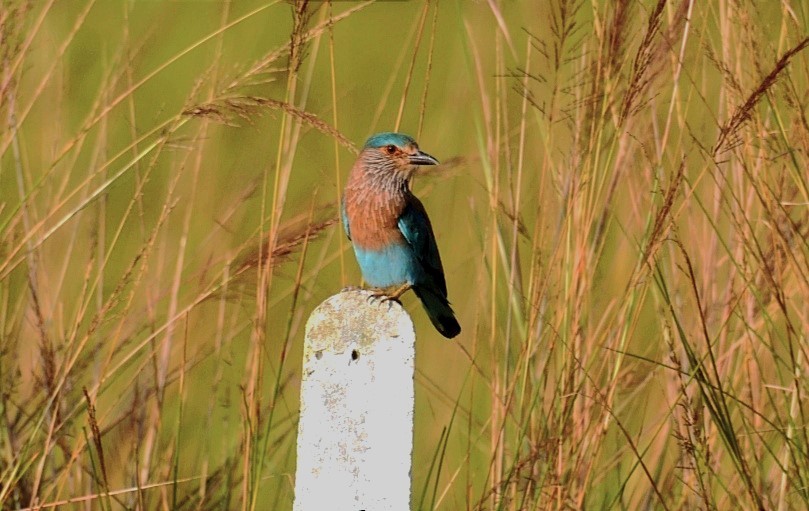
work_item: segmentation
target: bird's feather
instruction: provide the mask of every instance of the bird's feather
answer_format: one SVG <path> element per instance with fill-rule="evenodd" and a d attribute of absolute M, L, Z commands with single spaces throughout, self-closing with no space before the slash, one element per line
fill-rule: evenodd
<path fill-rule="evenodd" d="M 347 238 L 351 241 L 351 237 L 350 226 L 346 210 L 346 203 L 344 197 L 341 203 L 340 213 L 342 224 Z"/>
<path fill-rule="evenodd" d="M 366 142 L 364 148 L 377 148 L 392 144 L 400 147 L 404 147 L 415 143 L 415 140 L 411 137 L 405 134 L 389 132 L 381 132 L 383 133 L 378 133 L 370 137 Z"/>
<path fill-rule="evenodd" d="M 407 242 L 411 246 L 429 281 L 431 287 L 440 292 L 443 296 L 447 295 L 446 284 L 442 265 L 435 238 L 429 218 L 423 205 L 419 199 L 412 195 L 408 197 L 407 204 L 398 220 L 398 227 Z M 416 282 L 417 285 L 424 285 L 424 282 Z"/>

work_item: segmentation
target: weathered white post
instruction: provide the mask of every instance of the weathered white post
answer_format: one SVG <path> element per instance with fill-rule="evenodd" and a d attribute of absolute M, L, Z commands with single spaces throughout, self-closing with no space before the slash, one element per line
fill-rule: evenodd
<path fill-rule="evenodd" d="M 294 511 L 380 511 L 384 510 L 405 511 L 410 509 L 411 483 L 410 477 L 413 434 L 415 336 L 412 322 L 404 309 L 398 303 L 374 301 L 368 291 L 350 290 L 330 297 L 314 311 L 307 323 L 304 348 L 300 415 L 297 444 L 297 464 Z"/>

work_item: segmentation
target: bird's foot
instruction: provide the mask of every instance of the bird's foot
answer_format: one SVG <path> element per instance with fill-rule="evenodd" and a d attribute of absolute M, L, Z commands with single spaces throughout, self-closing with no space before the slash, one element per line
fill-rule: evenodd
<path fill-rule="evenodd" d="M 405 284 L 395 289 L 392 293 L 388 293 L 386 289 L 379 289 L 371 290 L 371 293 L 367 299 L 373 303 L 388 303 L 389 309 L 390 309 L 392 301 L 402 306 L 400 299 L 401 295 L 412 287 L 409 283 L 405 283 Z"/>
<path fill-rule="evenodd" d="M 389 295 L 390 299 L 394 300 L 398 302 L 401 295 L 412 288 L 412 285 L 409 283 L 405 283 L 395 290 L 393 294 Z"/>
<path fill-rule="evenodd" d="M 401 304 L 398 299 L 392 297 L 387 294 L 384 289 L 375 289 L 370 291 L 370 293 L 366 299 L 371 303 L 376 304 L 380 304 L 387 303 L 389 311 L 392 306 L 391 302 L 395 302 Z"/>
<path fill-rule="evenodd" d="M 392 295 L 386 292 L 387 289 L 372 288 L 368 289 L 358 286 L 349 285 L 341 288 L 341 293 L 357 291 L 367 291 L 368 293 L 366 298 L 369 303 L 377 303 L 379 304 L 394 301 L 400 304 L 398 297 L 395 293 Z"/>

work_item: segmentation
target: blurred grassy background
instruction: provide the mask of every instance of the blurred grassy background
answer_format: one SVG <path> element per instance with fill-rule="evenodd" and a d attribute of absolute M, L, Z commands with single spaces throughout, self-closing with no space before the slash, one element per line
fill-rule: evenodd
<path fill-rule="evenodd" d="M 403 130 L 445 164 L 413 183 L 433 220 L 453 302 L 464 332 L 449 343 L 433 330 L 412 293 L 404 298 L 418 332 L 413 509 L 800 509 L 809 503 L 809 460 L 804 399 L 809 302 L 807 150 L 809 9 L 804 2 L 694 1 L 396 2 L 42 1 L 2 0 L 0 18 L 0 508 L 55 506 L 70 509 L 290 509 L 292 500 L 301 346 L 306 317 L 323 299 L 361 278 L 336 217 L 336 205 L 358 146 L 374 131 Z"/>

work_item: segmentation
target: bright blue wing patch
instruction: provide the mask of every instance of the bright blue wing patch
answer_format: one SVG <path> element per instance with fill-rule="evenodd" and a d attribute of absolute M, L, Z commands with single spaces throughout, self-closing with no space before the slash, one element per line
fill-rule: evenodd
<path fill-rule="evenodd" d="M 408 203 L 398 221 L 398 227 L 407 242 L 411 247 L 423 271 L 422 282 L 413 282 L 419 285 L 433 287 L 446 296 L 446 284 L 441 261 L 431 224 L 422 203 L 415 197 L 410 196 Z"/>

